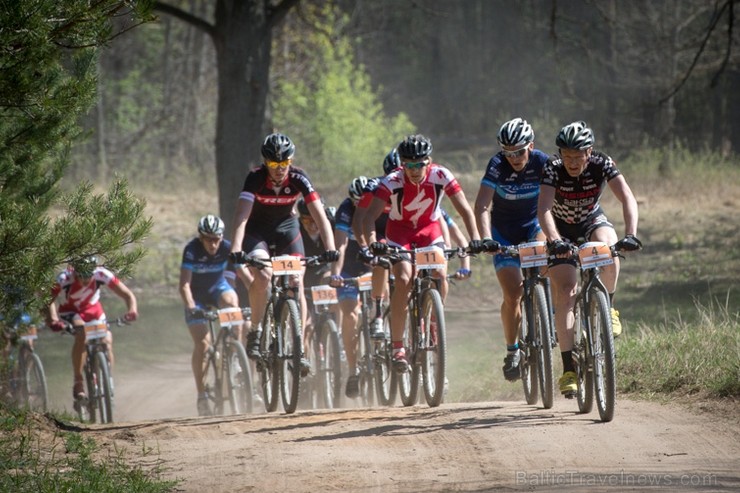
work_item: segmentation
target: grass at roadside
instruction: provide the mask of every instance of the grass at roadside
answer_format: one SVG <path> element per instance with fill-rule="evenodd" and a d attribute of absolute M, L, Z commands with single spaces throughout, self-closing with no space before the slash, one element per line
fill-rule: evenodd
<path fill-rule="evenodd" d="M 130 458 L 125 450 L 102 453 L 93 439 L 74 432 L 61 432 L 45 417 L 20 410 L 7 408 L 4 404 L 0 404 L 0 491 L 19 493 L 84 492 L 113 493 L 134 491 L 143 493 L 172 491 L 177 486 L 177 481 L 166 481 L 160 478 L 161 471 L 156 465 L 149 470 L 129 465 Z M 143 450 L 141 455 L 150 455 L 152 450 Z"/>

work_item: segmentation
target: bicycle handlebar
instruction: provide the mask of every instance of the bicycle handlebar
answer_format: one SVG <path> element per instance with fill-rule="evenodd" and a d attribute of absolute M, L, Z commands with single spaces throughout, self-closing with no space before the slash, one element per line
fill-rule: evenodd
<path fill-rule="evenodd" d="M 271 268 L 272 264 L 270 259 L 259 258 L 255 257 L 245 257 L 244 260 L 245 260 L 244 264 L 254 267 L 260 270 L 267 268 Z M 300 259 L 302 264 L 308 267 L 314 267 L 330 263 L 323 259 L 323 255 L 314 255 L 316 256 L 302 257 Z"/>

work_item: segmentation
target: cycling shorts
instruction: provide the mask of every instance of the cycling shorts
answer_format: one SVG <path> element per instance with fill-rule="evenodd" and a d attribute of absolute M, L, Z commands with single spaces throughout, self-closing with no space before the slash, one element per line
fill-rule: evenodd
<path fill-rule="evenodd" d="M 206 290 L 194 290 L 192 293 L 197 309 L 205 310 L 209 307 L 217 307 L 221 298 L 224 293 L 236 291 L 226 280 L 222 278 L 221 280 Z M 188 326 L 196 324 L 205 324 L 206 320 L 202 317 L 194 318 L 189 314 L 188 310 L 185 310 L 185 319 Z"/>
<path fill-rule="evenodd" d="M 492 239 L 505 246 L 517 245 L 521 243 L 535 240 L 537 236 L 542 230 L 538 222 L 529 223 L 526 228 L 521 228 L 519 233 L 516 236 L 504 237 L 498 229 L 492 227 Z M 520 262 L 518 258 L 502 254 L 498 252 L 493 258 L 492 262 L 497 272 L 501 269 L 507 267 L 511 267 L 520 268 Z"/>
<path fill-rule="evenodd" d="M 597 228 L 608 227 L 614 229 L 614 227 L 608 220 L 602 209 L 599 207 L 583 222 L 575 224 L 571 224 L 555 218 L 555 224 L 561 236 L 576 245 L 589 241 L 592 234 Z M 567 264 L 577 266 L 576 258 L 558 258 L 554 256 L 548 256 L 548 266 L 562 265 Z"/>
<path fill-rule="evenodd" d="M 297 218 L 289 218 L 273 228 L 266 225 L 259 227 L 255 226 L 248 229 L 244 236 L 242 244 L 242 250 L 248 253 L 252 253 L 258 250 L 266 251 L 269 256 L 290 255 L 294 255 L 304 257 L 305 253 L 303 242 L 300 232 L 300 226 Z"/>

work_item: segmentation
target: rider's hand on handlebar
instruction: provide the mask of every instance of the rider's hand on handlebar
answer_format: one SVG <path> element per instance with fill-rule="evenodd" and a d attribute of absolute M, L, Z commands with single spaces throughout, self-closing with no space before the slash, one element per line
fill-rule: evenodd
<path fill-rule="evenodd" d="M 490 238 L 485 238 L 481 240 L 483 251 L 490 253 L 494 253 L 500 250 L 500 243 Z"/>
<path fill-rule="evenodd" d="M 124 315 L 123 316 L 123 321 L 128 323 L 136 321 L 138 317 L 138 313 L 135 311 L 130 311 Z"/>
<path fill-rule="evenodd" d="M 329 263 L 338 261 L 340 256 L 339 251 L 335 250 L 326 250 L 321 256 L 321 258 L 322 262 Z"/>
<path fill-rule="evenodd" d="M 343 284 L 343 279 L 341 275 L 332 275 L 329 282 L 329 285 L 333 287 L 342 287 L 344 283 Z"/>
<path fill-rule="evenodd" d="M 388 250 L 388 245 L 385 243 L 379 242 L 375 241 L 377 242 L 373 242 L 370 246 L 370 251 L 375 255 L 382 255 L 386 254 Z"/>
<path fill-rule="evenodd" d="M 64 330 L 66 325 L 63 321 L 59 320 L 54 320 L 49 324 L 49 328 L 54 332 L 60 332 Z"/>
<path fill-rule="evenodd" d="M 229 258 L 231 262 L 237 265 L 245 264 L 247 262 L 248 256 L 247 252 L 241 251 L 237 251 L 239 252 L 232 252 L 229 254 Z"/>
<path fill-rule="evenodd" d="M 456 273 L 455 278 L 461 280 L 467 279 L 471 277 L 473 272 L 469 269 L 460 268 Z"/>
<path fill-rule="evenodd" d="M 634 251 L 642 249 L 642 243 L 635 235 L 629 234 L 622 239 L 618 241 L 614 248 L 618 251 Z"/>
<path fill-rule="evenodd" d="M 370 263 L 374 260 L 374 256 L 370 250 L 369 247 L 366 246 L 361 248 L 357 255 L 358 259 L 359 260 L 365 263 Z"/>
<path fill-rule="evenodd" d="M 572 250 L 570 244 L 560 239 L 555 240 L 555 241 L 547 243 L 547 249 L 549 255 L 557 255 L 570 254 Z"/>
<path fill-rule="evenodd" d="M 193 309 L 188 309 L 188 312 L 189 318 L 194 319 L 201 319 L 205 318 L 205 313 L 202 309 L 198 308 L 191 308 Z"/>

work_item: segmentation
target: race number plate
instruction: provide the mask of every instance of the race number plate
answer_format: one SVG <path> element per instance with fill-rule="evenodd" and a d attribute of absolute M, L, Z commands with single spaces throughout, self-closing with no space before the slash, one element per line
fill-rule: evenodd
<path fill-rule="evenodd" d="M 588 242 L 580 245 L 578 254 L 582 270 L 586 270 L 612 264 L 614 263 L 613 257 L 609 247 L 606 243 L 600 242 Z"/>
<path fill-rule="evenodd" d="M 547 265 L 547 255 L 546 242 L 541 241 L 522 243 L 518 245 L 518 249 L 521 267 L 524 268 L 538 267 Z"/>
<path fill-rule="evenodd" d="M 26 328 L 25 333 L 21 335 L 20 339 L 26 341 L 32 341 L 36 339 L 37 339 L 37 328 L 35 325 L 31 325 Z"/>
<path fill-rule="evenodd" d="M 299 275 L 303 272 L 301 257 L 288 255 L 273 257 L 271 259 L 273 275 Z"/>
<path fill-rule="evenodd" d="M 84 324 L 85 340 L 88 341 L 104 338 L 107 334 L 108 327 L 105 320 L 93 320 Z"/>
<path fill-rule="evenodd" d="M 337 292 L 335 288 L 327 285 L 320 285 L 311 287 L 312 297 L 313 304 L 317 306 L 322 305 L 327 305 L 334 304 L 338 303 L 338 299 Z"/>
<path fill-rule="evenodd" d="M 427 247 L 419 248 L 415 249 L 416 263 L 418 269 L 445 269 L 447 262 L 443 250 L 435 246 L 429 246 Z"/>
<path fill-rule="evenodd" d="M 360 276 L 358 280 L 358 289 L 361 291 L 367 291 L 372 289 L 372 273 L 367 273 Z"/>
<path fill-rule="evenodd" d="M 223 308 L 218 310 L 218 316 L 221 327 L 230 327 L 241 324 L 243 321 L 243 316 L 241 308 L 235 307 L 229 307 L 227 308 Z"/>

